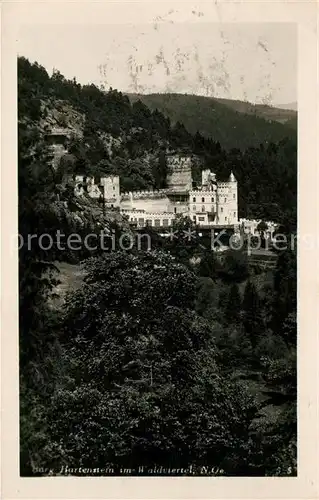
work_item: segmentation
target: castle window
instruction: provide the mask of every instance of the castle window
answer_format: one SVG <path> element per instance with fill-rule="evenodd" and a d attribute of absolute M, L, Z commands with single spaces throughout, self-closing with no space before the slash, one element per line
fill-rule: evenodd
<path fill-rule="evenodd" d="M 235 199 L 236 198 L 236 194 L 234 193 L 233 195 L 233 199 Z"/>
<path fill-rule="evenodd" d="M 202 202 L 204 203 L 205 202 L 205 198 L 203 196 L 202 198 Z"/>
<path fill-rule="evenodd" d="M 225 222 L 227 222 L 227 217 L 225 217 Z"/>
<path fill-rule="evenodd" d="M 169 222 L 169 220 L 167 219 L 163 219 L 163 226 L 168 226 Z"/>
<path fill-rule="evenodd" d="M 202 206 L 202 212 L 205 212 L 205 206 Z"/>
<path fill-rule="evenodd" d="M 212 196 L 211 200 L 213 204 L 214 202 L 214 198 Z"/>
<path fill-rule="evenodd" d="M 177 211 L 177 208 L 175 206 L 174 208 L 174 213 L 178 212 Z"/>
<path fill-rule="evenodd" d="M 148 219 L 146 219 L 146 226 L 152 226 L 152 220 Z"/>
<path fill-rule="evenodd" d="M 236 212 L 234 212 L 234 217 L 236 217 Z"/>
<path fill-rule="evenodd" d="M 224 203 L 228 202 L 227 201 L 226 197 L 225 199 L 224 197 Z"/>
<path fill-rule="evenodd" d="M 199 221 L 205 221 L 205 217 L 199 217 Z"/>
<path fill-rule="evenodd" d="M 193 206 L 193 211 L 196 211 L 196 205 Z"/>
<path fill-rule="evenodd" d="M 193 197 L 193 202 L 196 202 L 196 197 Z"/>
<path fill-rule="evenodd" d="M 221 214 L 223 211 L 223 207 L 220 208 Z"/>
<path fill-rule="evenodd" d="M 154 223 L 155 227 L 160 227 L 160 219 L 155 219 Z"/>
<path fill-rule="evenodd" d="M 138 220 L 138 224 L 142 226 L 144 225 L 144 218 L 139 218 Z"/>

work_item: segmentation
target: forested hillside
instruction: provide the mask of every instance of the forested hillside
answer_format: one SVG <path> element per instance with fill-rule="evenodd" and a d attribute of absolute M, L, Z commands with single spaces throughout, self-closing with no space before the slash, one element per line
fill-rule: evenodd
<path fill-rule="evenodd" d="M 237 129 L 222 120 L 213 120 L 211 136 L 205 137 L 199 133 L 192 136 L 178 120 L 173 126 L 170 120 L 156 109 L 152 111 L 139 100 L 131 104 L 128 97 L 115 90 L 104 93 L 93 85 L 82 86 L 74 80 L 68 81 L 57 71 L 50 78 L 45 69 L 37 64 L 31 65 L 25 58 L 19 58 L 19 118 L 22 126 L 25 121 L 31 122 L 41 112 L 41 132 L 48 125 L 68 126 L 72 134 L 68 146 L 70 154 L 63 168 L 79 172 L 103 174 L 112 172 L 121 175 L 121 191 L 162 187 L 165 183 L 165 153 L 167 149 L 198 154 L 202 159 L 202 165 L 211 168 L 221 179 L 228 177 L 231 168 L 239 183 L 239 217 L 271 219 L 277 222 L 295 224 L 296 220 L 297 170 L 296 133 L 288 134 L 288 129 L 279 124 L 269 124 L 258 118 L 239 115 Z M 213 140 L 215 132 L 234 139 L 246 126 L 249 131 L 251 148 L 224 150 L 218 141 Z M 194 104 L 193 111 L 199 120 L 207 120 L 208 108 Z M 257 146 L 253 136 L 259 130 L 255 125 L 260 122 L 265 129 L 265 135 L 261 134 Z M 279 127 L 280 134 L 270 134 L 277 140 L 270 143 L 266 130 L 274 130 Z M 194 171 L 194 178 L 199 178 L 200 172 Z"/>
<path fill-rule="evenodd" d="M 262 118 L 271 122 L 276 122 L 284 124 L 287 124 L 295 122 L 295 127 L 297 124 L 297 112 L 295 107 L 297 103 L 292 103 L 292 108 L 286 107 L 287 108 L 277 107 L 273 106 L 264 104 L 253 104 L 246 101 L 242 101 L 222 98 L 212 98 L 215 100 L 224 105 L 229 107 L 229 108 L 244 114 L 247 115 L 247 114 L 256 116 Z"/>
<path fill-rule="evenodd" d="M 57 230 L 66 237 L 77 234 L 81 241 L 89 235 L 103 233 L 107 242 L 132 235 L 118 212 L 106 209 L 85 197 L 80 201 L 74 197 L 72 181 L 65 182 L 65 173 L 118 173 L 121 177 L 122 189 L 161 187 L 166 179 L 165 153 L 167 149 L 198 154 L 221 178 L 233 170 L 239 182 L 241 215 L 275 219 L 282 224 L 281 231 L 290 236 L 296 226 L 296 143 L 290 139 L 245 150 L 224 151 L 218 143 L 199 134 L 190 135 L 181 123 L 173 125 L 159 111 L 150 111 L 141 101 L 133 104 L 117 90 L 103 92 L 93 85 L 82 86 L 56 72 L 50 77 L 43 67 L 20 58 L 18 62 L 18 119 L 19 232 L 25 244 L 30 234 L 51 236 L 54 245 L 42 247 L 36 239 L 31 248 L 20 242 L 19 261 L 20 435 L 20 471 L 22 476 L 84 474 L 78 468 L 108 469 L 108 474 L 147 474 L 150 467 L 184 468 L 180 474 L 203 474 L 203 465 L 214 475 L 292 476 L 297 474 L 296 447 L 296 249 L 277 250 L 275 271 L 267 271 L 249 266 L 246 248 L 227 251 L 221 260 L 200 237 L 189 219 L 177 219 L 173 240 L 163 238 L 148 229 L 152 248 L 89 248 L 82 246 L 77 250 L 57 246 Z M 56 168 L 51 168 L 47 134 L 54 124 L 70 130 L 69 153 Z M 56 302 L 59 262 L 73 264 L 84 279 L 62 300 Z M 194 231 L 194 238 L 185 239 L 185 230 Z"/>
<path fill-rule="evenodd" d="M 128 94 L 132 103 L 139 99 L 152 110 L 157 109 L 174 123 L 178 121 L 183 123 L 188 132 L 194 134 L 198 131 L 204 136 L 219 142 L 227 150 L 235 148 L 243 150 L 249 147 L 257 147 L 262 143 L 277 142 L 286 138 L 295 139 L 297 127 L 297 113 L 289 110 L 283 110 L 264 105 L 254 105 L 240 101 L 192 95 L 172 94 Z"/>

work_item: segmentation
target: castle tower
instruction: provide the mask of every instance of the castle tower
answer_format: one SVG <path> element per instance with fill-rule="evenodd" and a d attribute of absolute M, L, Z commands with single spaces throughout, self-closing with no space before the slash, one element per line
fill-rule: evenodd
<path fill-rule="evenodd" d="M 167 176 L 167 185 L 169 189 L 177 191 L 187 191 L 192 189 L 192 165 L 191 156 L 168 155 L 167 158 L 167 164 L 169 172 Z"/>
<path fill-rule="evenodd" d="M 109 176 L 105 177 L 102 177 L 100 183 L 103 188 L 105 205 L 111 207 L 116 207 L 120 206 L 120 191 L 119 176 Z"/>
<path fill-rule="evenodd" d="M 212 170 L 208 169 L 204 169 L 206 170 L 202 170 L 202 187 L 208 189 L 216 190 L 216 174 L 210 171 Z"/>
<path fill-rule="evenodd" d="M 217 192 L 218 204 L 217 208 L 218 220 L 218 224 L 223 225 L 231 225 L 238 224 L 238 200 L 237 185 L 237 181 L 232 171 L 227 182 L 217 182 Z"/>
<path fill-rule="evenodd" d="M 237 181 L 232 171 L 231 172 L 228 181 L 229 186 L 228 203 L 228 220 L 230 224 L 238 224 L 238 188 Z"/>
<path fill-rule="evenodd" d="M 206 170 L 202 170 L 202 186 L 206 186 L 205 187 L 209 185 L 209 181 L 211 173 L 210 169 L 204 169 Z"/>
<path fill-rule="evenodd" d="M 67 152 L 67 142 L 70 132 L 68 129 L 54 127 L 50 132 L 46 134 L 46 139 L 49 145 L 49 149 L 51 158 L 51 165 L 55 168 L 57 168 L 61 159 Z"/>

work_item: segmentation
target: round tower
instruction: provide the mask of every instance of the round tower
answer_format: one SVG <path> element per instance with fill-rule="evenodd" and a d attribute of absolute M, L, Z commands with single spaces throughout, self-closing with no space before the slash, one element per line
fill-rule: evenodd
<path fill-rule="evenodd" d="M 231 224 L 237 224 L 238 222 L 238 188 L 237 181 L 232 171 L 231 172 L 228 180 L 229 184 L 229 194 L 228 215 L 228 219 Z"/>

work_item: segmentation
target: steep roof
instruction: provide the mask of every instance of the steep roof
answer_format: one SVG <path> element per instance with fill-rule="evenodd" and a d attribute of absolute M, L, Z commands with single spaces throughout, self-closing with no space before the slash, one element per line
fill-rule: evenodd
<path fill-rule="evenodd" d="M 236 179 L 232 171 L 231 172 L 229 177 L 229 181 L 232 182 L 236 182 Z"/>

